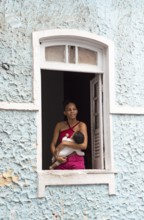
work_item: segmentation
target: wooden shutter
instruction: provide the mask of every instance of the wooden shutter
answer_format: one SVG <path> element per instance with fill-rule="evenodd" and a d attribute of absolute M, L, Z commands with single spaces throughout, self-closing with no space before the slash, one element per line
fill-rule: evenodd
<path fill-rule="evenodd" d="M 96 76 L 91 80 L 90 84 L 91 106 L 91 135 L 92 153 L 92 168 L 95 169 L 102 169 L 104 168 L 103 149 L 103 119 L 102 114 L 103 116 L 102 105 L 102 74 L 96 74 Z"/>

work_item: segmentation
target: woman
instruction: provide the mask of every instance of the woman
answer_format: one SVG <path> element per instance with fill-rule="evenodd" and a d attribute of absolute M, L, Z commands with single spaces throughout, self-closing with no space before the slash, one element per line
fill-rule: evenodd
<path fill-rule="evenodd" d="M 54 155 L 55 159 L 59 161 L 61 164 L 55 169 L 63 169 L 61 170 L 70 169 L 85 169 L 84 161 L 84 157 L 82 156 L 77 155 L 76 153 L 72 153 L 72 154 L 66 157 L 64 157 L 58 156 L 59 152 L 66 146 L 74 149 L 85 150 L 87 147 L 88 138 L 87 133 L 87 127 L 85 123 L 77 120 L 77 117 L 78 111 L 75 103 L 73 102 L 67 101 L 69 102 L 65 103 L 64 110 L 64 114 L 68 120 L 57 123 L 55 128 L 52 141 L 50 146 L 52 154 Z M 80 144 L 64 141 L 62 142 L 63 137 L 66 136 L 70 138 L 75 132 L 76 132 L 79 131 L 83 133 L 84 137 L 84 142 Z M 58 140 L 61 142 L 57 147 L 56 144 Z"/>

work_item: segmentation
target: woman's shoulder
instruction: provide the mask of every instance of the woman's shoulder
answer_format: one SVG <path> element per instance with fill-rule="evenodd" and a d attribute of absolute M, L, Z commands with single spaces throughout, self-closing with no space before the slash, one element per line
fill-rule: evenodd
<path fill-rule="evenodd" d="M 80 121 L 79 124 L 80 127 L 87 127 L 85 122 Z"/>
<path fill-rule="evenodd" d="M 56 126 L 60 128 L 60 129 L 64 127 L 66 124 L 66 122 L 65 121 L 61 121 L 59 122 L 58 122 Z"/>
<path fill-rule="evenodd" d="M 86 123 L 82 121 L 79 121 L 79 124 L 82 125 L 86 125 Z"/>

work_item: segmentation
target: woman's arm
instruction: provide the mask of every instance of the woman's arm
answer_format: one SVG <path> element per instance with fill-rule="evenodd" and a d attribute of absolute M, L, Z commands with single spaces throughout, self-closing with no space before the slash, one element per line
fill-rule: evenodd
<path fill-rule="evenodd" d="M 50 149 L 52 154 L 55 155 L 56 148 L 56 144 L 59 136 L 60 127 L 60 123 L 57 123 L 55 127 L 52 140 L 50 145 Z"/>
<path fill-rule="evenodd" d="M 82 144 L 78 144 L 71 142 L 64 141 L 57 146 L 57 148 L 58 152 L 62 150 L 64 146 L 66 146 L 74 149 L 78 149 L 85 150 L 87 148 L 88 140 L 87 127 L 85 123 L 81 122 L 79 126 L 79 131 L 83 133 L 84 137 L 84 142 Z"/>
<path fill-rule="evenodd" d="M 59 136 L 59 132 L 61 127 L 61 123 L 57 123 L 54 130 L 52 141 L 50 145 L 51 152 L 54 156 L 56 160 L 57 160 L 61 163 L 62 163 L 66 162 L 66 158 L 64 157 L 59 157 L 58 155 L 58 151 L 56 147 L 57 141 Z"/>

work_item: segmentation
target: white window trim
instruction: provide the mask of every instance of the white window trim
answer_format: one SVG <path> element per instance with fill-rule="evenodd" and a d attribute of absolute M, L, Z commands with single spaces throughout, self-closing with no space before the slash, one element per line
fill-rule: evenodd
<path fill-rule="evenodd" d="M 102 71 L 106 72 L 104 81 L 105 85 L 103 86 L 107 87 L 107 97 L 110 97 L 110 91 L 107 85 L 106 81 L 109 82 L 109 71 L 111 74 L 111 79 L 113 78 L 114 70 L 114 52 L 113 42 L 93 34 L 82 31 L 74 30 L 47 30 L 45 31 L 33 32 L 33 41 L 34 63 L 34 87 L 33 94 L 34 102 L 39 109 L 37 116 L 38 135 L 37 136 L 37 150 L 38 158 L 37 162 L 38 172 L 38 196 L 43 198 L 45 191 L 45 187 L 49 185 L 70 185 L 93 184 L 109 184 L 109 194 L 115 194 L 115 182 L 114 175 L 115 173 L 113 163 L 113 153 L 111 149 L 106 153 L 110 159 L 110 164 L 108 159 L 105 170 L 79 170 L 75 171 L 71 170 L 60 171 L 42 170 L 42 145 L 41 122 L 41 69 L 57 70 L 64 71 L 90 72 L 91 73 L 102 72 Z M 77 43 L 81 45 L 86 42 L 86 45 L 88 45 L 88 48 L 96 48 L 100 51 L 102 48 L 106 50 L 106 59 L 106 63 L 101 66 L 83 65 L 59 63 L 57 65 L 53 62 L 49 62 L 45 61 L 44 56 L 44 49 L 45 47 L 55 43 L 55 45 L 63 44 L 62 40 L 65 42 L 68 40 L 72 45 L 77 46 Z M 108 111 L 105 115 L 107 117 L 105 120 L 109 121 L 109 126 L 105 133 L 108 133 L 110 130 L 110 126 L 111 116 Z M 112 95 L 110 100 L 107 98 L 104 105 L 107 106 L 107 111 L 111 110 L 109 104 L 113 98 Z M 111 146 L 110 133 L 109 133 L 107 142 L 109 142 L 109 146 Z M 106 69 L 102 69 L 103 66 Z"/>
<path fill-rule="evenodd" d="M 0 110 L 6 110 L 10 111 L 8 110 L 30 111 L 39 111 L 39 107 L 33 102 L 34 103 L 18 103 L 12 102 L 0 101 Z M 135 107 L 129 106 L 121 106 L 113 104 L 110 107 L 110 114 L 113 115 L 144 115 L 144 107 L 137 107 L 133 106 Z"/>
<path fill-rule="evenodd" d="M 49 185 L 79 185 L 104 184 L 108 185 L 108 191 L 109 195 L 114 195 L 116 194 L 115 189 L 115 178 L 114 173 L 113 171 L 99 170 L 76 170 L 78 171 L 72 170 L 67 170 L 63 171 L 62 169 L 61 171 L 55 170 L 51 171 L 47 170 L 49 171 L 42 171 L 37 174 L 39 174 L 38 179 L 38 197 L 44 197 L 45 195 L 45 187 Z"/>

